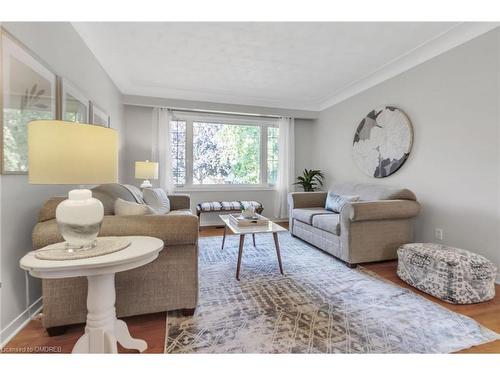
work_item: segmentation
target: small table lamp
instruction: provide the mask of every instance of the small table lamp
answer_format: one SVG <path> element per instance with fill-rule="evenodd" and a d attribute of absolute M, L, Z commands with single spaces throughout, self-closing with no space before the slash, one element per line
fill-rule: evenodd
<path fill-rule="evenodd" d="M 115 130 L 98 126 L 62 121 L 33 121 L 28 124 L 29 174 L 29 184 L 97 184 L 117 182 L 118 172 L 118 134 Z M 68 251 L 93 248 L 102 223 L 104 212 L 102 202 L 92 197 L 92 192 L 87 189 L 74 189 L 69 192 L 68 198 L 58 205 L 56 211 L 56 219 L 61 235 L 65 240 Z"/>
<path fill-rule="evenodd" d="M 143 183 L 139 186 L 142 188 L 148 188 L 153 187 L 149 179 L 158 179 L 158 162 L 151 162 L 147 160 L 145 161 L 135 161 L 135 179 L 144 179 Z"/>

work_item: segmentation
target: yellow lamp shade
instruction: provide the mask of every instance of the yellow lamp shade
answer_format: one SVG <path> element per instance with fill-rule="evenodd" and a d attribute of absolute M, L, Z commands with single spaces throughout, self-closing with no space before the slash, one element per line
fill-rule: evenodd
<path fill-rule="evenodd" d="M 145 180 L 153 179 L 157 179 L 158 177 L 158 163 L 156 162 L 144 161 L 136 161 L 135 164 L 135 178 L 138 179 L 147 179 Z"/>
<path fill-rule="evenodd" d="M 118 182 L 118 135 L 116 130 L 93 125 L 81 124 L 70 122 L 49 120 L 51 121 L 33 121 L 28 124 L 29 183 L 34 184 L 97 184 Z"/>

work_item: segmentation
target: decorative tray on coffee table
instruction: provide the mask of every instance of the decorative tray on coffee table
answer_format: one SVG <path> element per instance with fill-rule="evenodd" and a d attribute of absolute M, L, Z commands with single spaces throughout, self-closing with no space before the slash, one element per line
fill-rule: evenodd
<path fill-rule="evenodd" d="M 264 226 L 268 225 L 269 221 L 270 220 L 263 216 L 258 214 L 254 214 L 252 218 L 246 218 L 244 217 L 240 214 L 230 214 L 229 217 L 230 222 L 235 225 L 240 227 L 253 226 Z"/>

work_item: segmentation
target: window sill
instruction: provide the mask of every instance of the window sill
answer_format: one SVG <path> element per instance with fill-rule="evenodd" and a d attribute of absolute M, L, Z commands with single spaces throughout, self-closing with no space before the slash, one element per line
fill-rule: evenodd
<path fill-rule="evenodd" d="M 216 192 L 239 191 L 275 191 L 277 187 L 273 186 L 259 185 L 254 186 L 242 185 L 244 186 L 232 185 L 226 185 L 216 186 L 213 185 L 209 186 L 179 186 L 175 187 L 174 191 L 179 193 L 194 192 Z"/>

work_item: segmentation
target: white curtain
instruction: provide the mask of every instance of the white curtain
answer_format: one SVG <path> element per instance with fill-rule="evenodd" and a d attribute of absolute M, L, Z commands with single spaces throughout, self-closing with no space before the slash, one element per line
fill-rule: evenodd
<path fill-rule="evenodd" d="M 159 163 L 159 186 L 169 194 L 173 193 L 174 189 L 174 183 L 172 171 L 171 149 L 170 134 L 170 123 L 172 116 L 172 111 L 165 108 L 155 108 L 153 113 L 152 142 L 152 161 L 155 161 Z"/>
<path fill-rule="evenodd" d="M 288 193 L 292 191 L 294 179 L 294 165 L 295 157 L 294 152 L 295 148 L 294 131 L 294 118 L 280 118 L 279 123 L 279 141 L 278 146 L 279 150 L 278 163 L 278 173 L 276 186 L 277 190 L 277 196 L 275 210 L 275 218 L 286 218 L 289 216 L 287 199 Z"/>

